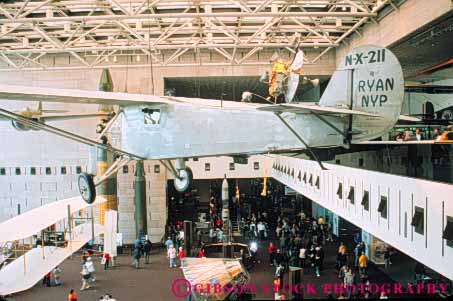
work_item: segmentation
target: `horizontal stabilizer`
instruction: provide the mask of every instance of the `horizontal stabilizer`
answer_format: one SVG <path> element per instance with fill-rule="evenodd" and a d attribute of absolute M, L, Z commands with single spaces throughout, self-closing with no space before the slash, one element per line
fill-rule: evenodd
<path fill-rule="evenodd" d="M 300 103 L 295 104 L 286 104 L 272 105 L 256 108 L 261 111 L 265 111 L 277 113 L 282 113 L 287 112 L 305 114 L 309 113 L 322 114 L 334 114 L 355 115 L 375 117 L 379 117 L 379 115 L 361 111 L 342 108 L 336 107 L 324 107 L 311 103 L 304 104 Z"/>
<path fill-rule="evenodd" d="M 400 115 L 398 120 L 400 121 L 417 122 L 421 122 L 422 120 L 418 118 L 406 115 Z"/>

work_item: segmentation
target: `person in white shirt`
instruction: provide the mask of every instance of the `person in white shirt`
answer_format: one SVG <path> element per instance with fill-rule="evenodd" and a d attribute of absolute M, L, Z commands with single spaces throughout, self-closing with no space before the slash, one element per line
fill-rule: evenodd
<path fill-rule="evenodd" d="M 263 240 L 265 239 L 265 229 L 266 231 L 264 223 L 261 221 L 260 221 L 257 226 L 257 229 L 260 236 L 260 239 Z"/>
<path fill-rule="evenodd" d="M 176 267 L 176 258 L 177 252 L 174 246 L 172 245 L 170 245 L 170 247 L 167 252 L 167 257 L 169 260 L 169 264 L 170 268 L 175 267 Z"/>
<path fill-rule="evenodd" d="M 305 247 L 302 247 L 300 250 L 299 254 L 300 264 L 300 265 L 302 268 L 305 267 L 306 251 Z"/>

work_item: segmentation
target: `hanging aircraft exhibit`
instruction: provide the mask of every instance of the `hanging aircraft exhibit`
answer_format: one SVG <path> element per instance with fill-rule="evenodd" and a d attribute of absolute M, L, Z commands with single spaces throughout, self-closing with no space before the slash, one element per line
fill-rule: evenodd
<path fill-rule="evenodd" d="M 118 148 L 48 125 L 40 121 L 0 108 L 0 116 L 10 119 L 21 126 L 42 130 L 82 143 L 112 151 L 118 158 L 105 174 L 96 179 L 85 173 L 81 174 L 78 181 L 80 193 L 86 202 L 91 203 L 96 197 L 95 187 L 104 181 L 130 160 L 141 160 L 148 159 L 159 160 L 174 174 L 176 187 L 180 192 L 188 189 L 192 176 L 191 171 L 184 164 L 184 158 L 216 156 L 245 156 L 257 154 L 307 151 L 316 159 L 313 148 L 345 147 L 380 137 L 391 129 L 399 119 L 404 96 L 403 72 L 396 56 L 386 48 L 374 46 L 363 46 L 353 50 L 343 59 L 332 77 L 319 103 L 288 103 L 271 105 L 217 100 L 104 92 L 0 85 L 0 99 L 23 101 L 100 104 L 117 105 L 119 109 L 106 125 L 104 132 L 108 131 L 116 120 L 121 116 L 122 146 Z M 175 167 L 170 160 L 176 160 Z M 323 163 L 318 160 L 321 168 Z"/>

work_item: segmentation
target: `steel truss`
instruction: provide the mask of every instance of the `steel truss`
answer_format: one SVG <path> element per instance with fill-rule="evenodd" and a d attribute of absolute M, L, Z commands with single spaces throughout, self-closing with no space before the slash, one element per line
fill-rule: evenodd
<path fill-rule="evenodd" d="M 20 70 L 27 69 L 45 69 L 54 67 L 52 58 L 62 55 L 70 56 L 72 65 L 78 65 L 85 68 L 93 68 L 110 65 L 123 65 L 126 57 L 128 64 L 155 64 L 159 66 L 179 65 L 181 56 L 191 57 L 194 64 L 203 64 L 205 55 L 217 54 L 220 58 L 214 63 L 235 65 L 257 62 L 256 53 L 263 50 L 273 51 L 284 48 L 294 51 L 296 47 L 321 49 L 313 61 L 317 61 L 331 49 L 338 46 L 361 26 L 374 18 L 383 7 L 391 4 L 390 0 L 211 0 L 95 0 L 22 0 L 18 1 L 3 1 L 0 5 L 0 60 L 4 68 Z"/>

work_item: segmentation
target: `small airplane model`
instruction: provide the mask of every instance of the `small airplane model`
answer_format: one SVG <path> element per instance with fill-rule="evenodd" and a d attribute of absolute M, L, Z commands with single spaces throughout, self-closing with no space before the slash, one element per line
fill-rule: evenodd
<path fill-rule="evenodd" d="M 78 179 L 79 190 L 86 203 L 94 202 L 96 194 L 95 187 L 104 181 L 130 160 L 160 160 L 175 178 L 175 186 L 178 191 L 185 191 L 191 183 L 193 173 L 184 164 L 184 158 L 216 156 L 247 156 L 256 154 L 309 152 L 324 170 L 323 164 L 313 152 L 313 148 L 348 147 L 353 144 L 375 139 L 387 133 L 396 123 L 400 117 L 404 93 L 404 82 L 402 69 L 396 56 L 386 48 L 374 46 L 363 46 L 353 50 L 343 59 L 334 73 L 319 103 L 295 102 L 274 105 L 203 99 L 106 92 L 0 85 L 0 98 L 9 100 L 114 105 L 120 106 L 116 113 L 105 126 L 104 132 L 108 131 L 116 120 L 121 116 L 121 149 L 46 124 L 34 119 L 0 108 L 0 115 L 24 127 L 39 129 L 78 142 L 108 150 L 116 154 L 117 159 L 104 174 L 95 179 L 92 174 L 81 173 Z M 176 160 L 175 166 L 171 160 Z"/>

